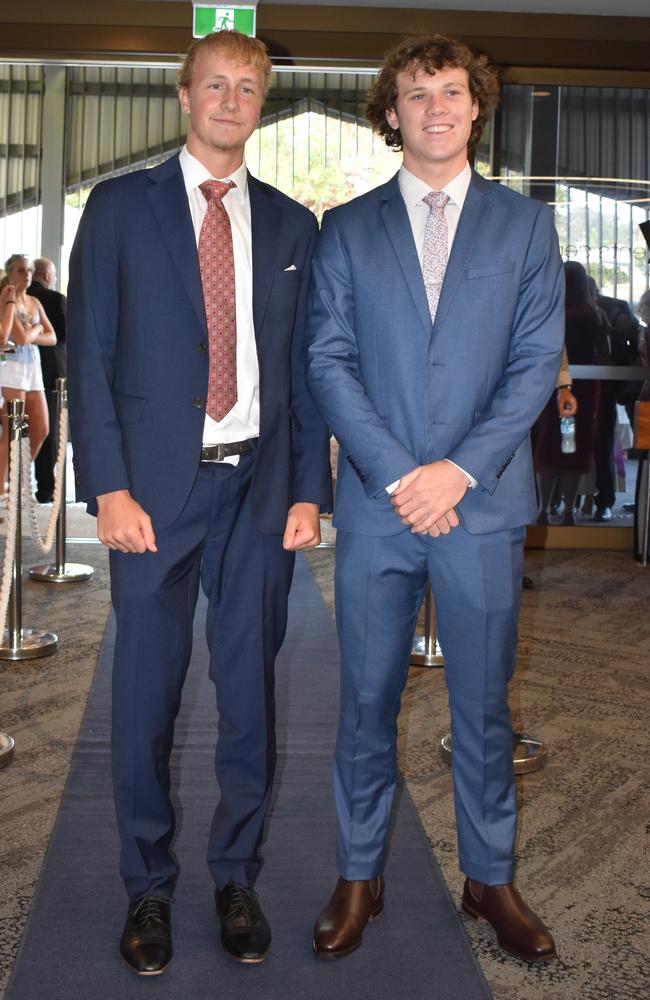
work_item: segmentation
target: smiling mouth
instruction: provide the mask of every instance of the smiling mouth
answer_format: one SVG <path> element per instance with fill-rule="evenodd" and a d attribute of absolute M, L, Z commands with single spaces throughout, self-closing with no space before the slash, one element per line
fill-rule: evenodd
<path fill-rule="evenodd" d="M 450 124 L 443 124 L 439 125 L 432 125 L 425 127 L 424 131 L 429 134 L 443 134 L 448 132 L 452 130 L 454 126 Z"/>

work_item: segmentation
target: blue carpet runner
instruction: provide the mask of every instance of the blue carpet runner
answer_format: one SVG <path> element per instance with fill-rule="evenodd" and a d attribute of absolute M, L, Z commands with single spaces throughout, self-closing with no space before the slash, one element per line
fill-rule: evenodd
<path fill-rule="evenodd" d="M 195 622 L 195 647 L 177 727 L 173 766 L 178 823 L 175 850 L 182 866 L 173 909 L 174 961 L 162 977 L 138 978 L 121 963 L 117 949 L 127 901 L 118 876 L 118 853 L 109 769 L 108 731 L 113 628 L 109 623 L 62 803 L 6 1000 L 129 1000 L 146 996 L 164 1000 L 415 1000 L 488 1000 L 492 996 L 479 968 L 406 789 L 400 793 L 386 874 L 386 906 L 381 918 L 367 928 L 362 949 L 339 961 L 315 960 L 310 943 L 313 921 L 335 885 L 333 804 L 329 779 L 337 715 L 338 660 L 335 631 L 304 557 L 298 557 L 292 593 L 289 630 L 277 668 L 279 766 L 262 871 L 257 887 L 274 936 L 268 959 L 259 966 L 242 966 L 221 951 L 213 908 L 213 892 L 204 859 L 209 824 L 215 796 L 212 763 L 216 726 L 213 689 L 207 677 L 204 631 L 205 604 L 200 601 Z"/>

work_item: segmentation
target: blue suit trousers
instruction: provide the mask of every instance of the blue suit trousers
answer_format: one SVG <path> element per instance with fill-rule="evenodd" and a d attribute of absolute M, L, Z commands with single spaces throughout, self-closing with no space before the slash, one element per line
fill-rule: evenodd
<path fill-rule="evenodd" d="M 285 635 L 288 597 L 294 562 L 293 554 L 283 551 L 281 536 L 259 533 L 251 513 L 251 479 L 255 456 L 247 455 L 237 465 L 202 466 L 183 512 L 170 526 L 157 532 L 158 553 L 130 554 L 111 552 L 111 585 L 117 625 L 113 678 L 112 758 L 115 801 L 121 848 L 121 873 L 131 900 L 149 894 L 172 896 L 178 868 L 170 850 L 175 820 L 171 799 L 169 761 L 182 688 L 192 650 L 193 618 L 200 584 L 208 598 L 207 631 L 210 676 L 215 685 L 219 720 L 214 767 L 220 792 L 208 840 L 208 865 L 217 887 L 231 880 L 252 885 L 259 867 L 259 846 L 269 801 L 275 764 L 274 662 Z"/>
<path fill-rule="evenodd" d="M 516 804 L 512 751 L 512 736 L 507 687 L 514 669 L 523 562 L 524 527 L 480 535 L 469 533 L 461 526 L 438 538 L 405 532 L 383 538 L 337 531 L 336 609 L 341 657 L 341 710 L 334 766 L 334 783 L 337 818 L 337 861 L 340 874 L 347 879 L 370 879 L 382 870 L 396 779 L 397 722 L 419 607 L 427 577 L 431 581 L 451 712 L 453 782 L 460 867 L 465 874 L 488 885 L 513 881 Z M 444 719 L 431 720 L 432 734 L 445 727 Z"/>

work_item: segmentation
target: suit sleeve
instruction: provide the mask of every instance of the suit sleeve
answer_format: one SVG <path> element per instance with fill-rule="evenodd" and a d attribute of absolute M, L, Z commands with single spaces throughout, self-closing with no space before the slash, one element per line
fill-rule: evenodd
<path fill-rule="evenodd" d="M 352 268 L 335 219 L 330 213 L 326 213 L 314 257 L 308 324 L 308 352 L 307 375 L 309 386 L 316 403 L 360 480 L 369 500 L 384 494 L 386 487 L 419 464 L 390 431 L 370 400 L 360 379 L 359 349 L 355 331 L 355 319 Z"/>
<path fill-rule="evenodd" d="M 485 411 L 479 416 L 465 439 L 446 456 L 478 480 L 479 487 L 493 493 L 502 474 L 529 433 L 555 386 L 564 340 L 565 317 L 564 308 L 564 275 L 552 213 L 546 205 L 540 203 L 531 234 L 523 269 L 518 301 L 514 318 L 507 363 L 502 378 Z"/>
<path fill-rule="evenodd" d="M 314 403 L 306 384 L 306 347 L 305 343 L 307 298 L 310 283 L 312 255 L 318 229 L 316 219 L 311 217 L 309 243 L 304 265 L 304 272 L 300 290 L 292 344 L 291 420 L 292 426 L 292 453 L 293 467 L 292 502 L 308 502 L 318 504 L 324 513 L 332 511 L 333 502 L 328 429 Z"/>
<path fill-rule="evenodd" d="M 69 411 L 78 500 L 91 500 L 104 493 L 129 488 L 129 478 L 124 457 L 121 431 L 114 405 L 113 386 L 119 324 L 119 268 L 116 208 L 112 203 L 110 186 L 101 184 L 92 191 L 82 218 L 71 255 L 67 316 L 68 381 Z"/>

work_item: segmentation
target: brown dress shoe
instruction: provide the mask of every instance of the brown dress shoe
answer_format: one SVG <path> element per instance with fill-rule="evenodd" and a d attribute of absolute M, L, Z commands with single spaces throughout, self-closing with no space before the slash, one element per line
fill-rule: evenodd
<path fill-rule="evenodd" d="M 550 933 L 539 917 L 528 907 L 512 884 L 489 886 L 467 878 L 464 885 L 461 907 L 465 913 L 478 921 L 487 920 L 495 930 L 499 945 L 505 950 L 519 958 L 531 962 L 546 961 L 557 957 L 554 941 Z"/>
<path fill-rule="evenodd" d="M 340 877 L 336 888 L 327 905 L 317 919 L 314 932 L 313 946 L 316 955 L 326 957 L 337 957 L 345 955 L 355 950 L 361 945 L 363 932 L 367 923 L 373 920 L 381 913 L 384 903 L 384 881 L 381 875 L 369 880 L 360 880 L 348 881 Z"/>

